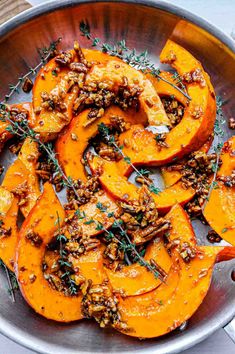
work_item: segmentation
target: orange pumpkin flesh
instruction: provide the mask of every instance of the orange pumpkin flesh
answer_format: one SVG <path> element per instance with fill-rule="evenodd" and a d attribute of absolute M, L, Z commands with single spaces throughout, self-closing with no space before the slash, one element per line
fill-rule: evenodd
<path fill-rule="evenodd" d="M 140 109 L 145 113 L 147 118 L 150 125 L 170 125 L 169 119 L 164 109 L 161 101 L 157 93 L 152 84 L 148 79 L 142 72 L 138 71 L 127 64 L 114 58 L 105 63 L 94 65 L 89 72 L 86 77 L 86 85 L 95 82 L 97 84 L 101 82 L 107 84 L 109 89 L 112 91 L 117 92 L 119 87 L 123 84 L 123 80 L 124 76 L 128 81 L 128 85 L 132 86 L 138 86 L 142 91 L 139 96 Z"/>
<path fill-rule="evenodd" d="M 39 156 L 37 145 L 31 138 L 27 138 L 24 142 L 20 151 L 18 157 L 8 169 L 4 179 L 2 185 L 3 186 L 13 193 L 17 191 L 20 193 L 21 187 L 24 191 L 26 188 L 26 203 L 22 204 L 20 208 L 22 212 L 25 217 L 27 216 L 34 205 L 36 201 L 40 194 L 39 181 L 36 172 L 35 173 L 37 160 Z"/>
<path fill-rule="evenodd" d="M 125 112 L 116 106 L 112 106 L 106 110 L 103 116 L 92 123 L 90 125 L 84 126 L 88 120 L 87 116 L 90 110 L 85 110 L 72 120 L 70 124 L 64 132 L 59 137 L 56 142 L 56 152 L 57 152 L 60 165 L 62 166 L 67 176 L 69 176 L 74 179 L 80 179 L 84 181 L 87 179 L 85 171 L 84 166 L 81 161 L 84 153 L 89 143 L 89 140 L 97 135 L 98 131 L 98 125 L 102 123 L 106 124 L 110 124 L 110 117 L 114 116 L 118 116 L 123 118 L 127 122 L 131 124 L 135 124 L 137 117 L 143 123 L 145 122 L 145 118 L 139 114 L 136 115 L 135 113 L 131 111 Z"/>
<path fill-rule="evenodd" d="M 112 226 L 114 221 L 114 217 L 109 217 L 109 213 L 113 213 L 117 217 L 120 213 L 120 209 L 114 201 L 104 192 L 99 191 L 95 194 L 93 200 L 79 207 L 78 211 L 78 215 L 80 215 L 80 217 L 77 222 L 77 223 L 81 228 L 84 235 L 91 236 L 97 236 L 104 231 L 97 228 L 97 224 L 102 224 L 103 228 L 107 229 Z M 97 206 L 98 203 L 102 204 L 103 207 L 108 209 L 105 211 L 101 211 Z M 67 211 L 68 216 L 74 214 L 75 210 L 71 211 Z M 89 222 L 91 219 L 93 222 Z"/>
<path fill-rule="evenodd" d="M 127 200 L 138 200 L 139 196 L 138 191 L 138 187 L 128 181 L 126 177 L 122 176 L 119 171 L 117 164 L 113 162 L 107 161 L 95 155 L 92 159 L 89 159 L 89 164 L 92 171 L 100 173 L 99 178 L 100 182 L 105 190 L 114 198 L 120 200 L 126 201 Z M 157 195 L 152 193 L 158 211 L 162 213 L 166 213 L 174 204 L 178 203 L 183 205 L 194 197 L 195 192 L 192 188 L 184 189 L 179 182 L 173 186 L 166 189 L 161 192 Z"/>
<path fill-rule="evenodd" d="M 61 292 L 57 291 L 52 288 L 44 277 L 42 269 L 42 264 L 47 244 L 51 241 L 54 233 L 58 227 L 56 223 L 59 215 L 61 226 L 65 217 L 64 211 L 56 195 L 52 186 L 46 182 L 43 193 L 38 200 L 29 215 L 25 220 L 19 234 L 19 241 L 16 254 L 16 266 L 15 270 L 21 291 L 25 299 L 36 312 L 47 318 L 62 322 L 67 322 L 82 319 L 81 306 L 82 295 L 70 297 L 65 295 Z M 85 254 L 79 259 L 80 263 L 85 269 L 87 278 L 93 280 L 94 268 L 98 273 L 96 249 Z M 29 231 L 35 232 L 42 240 L 42 244 L 38 247 L 31 243 L 26 237 Z"/>
<path fill-rule="evenodd" d="M 0 187 L 0 216 L 1 226 L 6 230 L 10 230 L 10 234 L 5 235 L 1 235 L 0 242 L 0 257 L 5 264 L 9 269 L 13 271 L 13 267 L 15 255 L 15 247 L 16 249 L 18 231 L 17 226 L 18 204 L 18 200 L 13 195 L 13 194 L 3 187 Z"/>
<path fill-rule="evenodd" d="M 204 216 L 211 227 L 226 241 L 230 243 L 235 247 L 235 187 L 228 187 L 221 182 L 217 182 L 216 187 L 212 191 L 210 195 L 209 200 L 206 204 L 203 212 Z M 221 156 L 222 164 L 218 172 L 217 176 L 231 176 L 231 172 L 235 170 L 235 157 L 232 152 L 235 151 L 235 137 L 233 137 L 227 141 L 224 146 Z"/>
<path fill-rule="evenodd" d="M 1 152 L 6 142 L 14 136 L 5 128 L 9 127 L 9 123 L 0 120 L 0 152 Z M 30 118 L 31 112 L 31 103 L 25 102 L 26 103 L 13 104 L 8 107 L 11 108 L 16 108 L 20 110 L 18 111 L 27 111 L 29 115 L 28 118 L 29 122 L 31 120 L 31 116 Z"/>
<path fill-rule="evenodd" d="M 173 185 L 181 179 L 182 175 L 180 171 L 172 170 L 171 172 L 168 167 L 162 167 L 161 170 L 162 175 L 164 182 L 166 188 L 171 186 Z M 213 140 L 213 133 L 208 139 L 205 144 L 203 144 L 201 148 L 198 151 L 206 152 L 206 154 L 209 150 L 212 144 Z M 180 162 L 184 163 L 185 160 L 181 160 Z"/>
<path fill-rule="evenodd" d="M 38 114 L 34 114 L 33 118 L 30 122 L 30 126 L 46 140 L 54 139 L 57 133 L 61 131 L 63 127 L 67 125 L 71 121 L 73 114 L 73 104 L 75 99 L 78 95 L 78 88 L 76 87 L 72 88 L 72 90 L 68 92 L 69 84 L 67 78 L 68 72 L 70 71 L 69 67 L 60 67 L 56 62 L 54 57 L 40 70 L 35 81 L 33 89 L 33 106 L 34 110 L 40 106 L 42 102 L 41 93 L 44 92 L 49 93 L 67 92 L 64 101 L 66 108 L 65 113 L 67 119 L 63 119 L 54 111 L 44 109 Z M 96 63 L 104 63 L 113 59 L 113 57 L 95 50 L 87 49 L 82 49 L 83 53 L 87 61 Z M 77 60 L 75 52 L 72 50 L 71 52 L 74 57 L 74 61 Z M 56 70 L 59 66 L 59 71 Z"/>
<path fill-rule="evenodd" d="M 161 283 L 160 279 L 155 277 L 153 273 L 149 271 L 144 267 L 137 263 L 128 266 L 124 266 L 121 270 L 117 271 L 113 271 L 107 268 L 106 269 L 107 276 L 114 291 L 119 292 L 125 296 L 129 296 L 138 295 L 145 293 L 154 289 L 158 287 Z M 145 256 L 144 258 L 147 262 L 151 259 L 155 260 L 160 267 L 167 273 L 168 273 L 172 264 L 171 259 L 165 247 L 163 242 L 160 238 L 156 238 L 147 246 Z"/>
<path fill-rule="evenodd" d="M 159 75 L 164 79 L 168 81 L 166 82 L 149 74 L 146 75 L 147 77 L 152 83 L 159 96 L 171 96 L 185 106 L 187 106 L 189 102 L 186 96 L 174 87 L 169 84 L 168 82 L 170 82 L 172 84 L 177 85 L 176 79 L 175 81 L 172 73 L 163 71 Z"/>
<path fill-rule="evenodd" d="M 182 120 L 167 135 L 165 142 L 168 146 L 158 150 L 154 133 L 145 130 L 141 125 L 132 126 L 134 127 L 120 135 L 120 144 L 124 146 L 123 153 L 129 157 L 134 165 L 150 165 L 159 166 L 173 161 L 174 158 L 181 158 L 185 155 L 200 148 L 212 133 L 215 120 L 216 112 L 215 94 L 208 76 L 204 71 L 201 65 L 192 55 L 179 45 L 168 40 L 160 56 L 161 62 L 168 62 L 169 55 L 173 54 L 177 57 L 171 64 L 177 70 L 180 75 L 191 73 L 197 69 L 201 70 L 201 76 L 204 81 L 204 86 L 197 82 L 187 84 L 187 90 L 191 100 L 184 113 Z M 131 169 L 125 162 L 121 161 L 119 168 L 122 170 L 124 175 L 128 175 Z M 199 117 L 196 119 L 193 115 L 199 112 Z"/>
<path fill-rule="evenodd" d="M 36 201 L 40 194 L 40 190 L 39 181 L 38 177 L 36 173 L 36 169 L 37 161 L 39 157 L 38 144 L 30 139 L 32 138 L 26 138 L 19 153 L 18 158 L 23 163 L 27 170 L 27 202 L 21 206 L 21 210 L 25 218 L 29 213 L 33 206 L 35 205 Z"/>
<path fill-rule="evenodd" d="M 185 321 L 190 318 L 200 305 L 207 293 L 210 283 L 214 264 L 219 256 L 222 260 L 235 257 L 235 250 L 228 247 L 197 246 L 199 253 L 188 265 L 183 261 L 175 250 L 173 257 L 174 264 L 169 273 L 166 283 L 161 284 L 158 288 L 143 295 L 120 298 L 119 309 L 122 319 L 128 325 L 129 331 L 124 333 L 130 336 L 148 338 L 157 337 L 165 334 L 180 326 Z M 179 206 L 175 206 L 168 215 L 174 222 L 170 231 L 169 238 L 171 241 L 171 236 L 173 231 L 173 238 L 177 238 L 182 242 L 189 239 L 194 238 L 193 231 L 190 232 L 191 226 L 183 209 Z M 181 219 L 184 219 L 184 224 L 179 223 L 177 218 L 181 212 Z M 186 235 L 183 226 L 187 225 L 188 232 Z"/>

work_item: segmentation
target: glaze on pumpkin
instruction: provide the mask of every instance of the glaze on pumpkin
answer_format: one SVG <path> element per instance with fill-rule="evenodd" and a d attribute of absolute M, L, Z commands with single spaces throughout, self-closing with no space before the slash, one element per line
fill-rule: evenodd
<path fill-rule="evenodd" d="M 0 152 L 1 152 L 6 142 L 14 136 L 6 129 L 10 125 L 7 121 L 5 122 L 1 120 L 0 121 Z M 25 102 L 23 103 L 8 105 L 9 109 L 14 108 L 20 109 L 18 110 L 20 111 L 27 111 L 29 116 L 28 115 L 28 120 L 30 120 L 31 108 L 31 103 L 29 102 Z M 1 114 L 0 116 L 1 118 Z M 3 118 L 4 120 L 4 117 Z"/>
<path fill-rule="evenodd" d="M 136 337 L 148 338 L 157 337 L 165 334 L 180 326 L 185 321 L 193 315 L 200 305 L 206 295 L 210 285 L 214 262 L 234 258 L 235 256 L 235 248 L 227 247 L 195 246 L 199 254 L 187 264 L 182 260 L 177 251 L 173 251 L 173 265 L 169 273 L 166 283 L 161 284 L 158 288 L 145 294 L 137 296 L 132 296 L 125 298 L 121 298 L 118 306 L 122 319 L 128 326 L 129 330 L 125 334 Z M 175 206 L 167 216 L 174 222 L 169 233 L 169 241 L 172 237 L 179 239 L 181 243 L 191 239 L 195 237 L 187 216 L 183 209 L 179 206 Z M 181 219 L 185 219 L 183 225 L 176 220 L 181 212 Z"/>
<path fill-rule="evenodd" d="M 167 166 L 161 168 L 161 171 L 164 182 L 166 188 L 169 187 L 173 185 L 181 179 L 182 175 L 180 171 L 172 170 L 171 172 Z M 213 133 L 208 139 L 205 144 L 203 144 L 201 148 L 197 151 L 201 151 L 207 153 L 209 150 L 212 144 L 213 140 Z M 181 162 L 183 165 L 186 160 L 186 158 L 178 162 Z"/>
<path fill-rule="evenodd" d="M 18 201 L 16 197 L 4 187 L 0 187 L 0 215 L 1 227 L 2 229 L 10 232 L 5 234 L 1 232 L 0 243 L 0 257 L 1 259 L 9 269 L 13 271 L 13 266 L 15 258 L 15 250 L 17 242 L 18 230 L 17 225 L 18 205 Z"/>
<path fill-rule="evenodd" d="M 79 207 L 78 211 L 71 211 L 69 210 L 66 212 L 68 216 L 74 213 L 74 212 L 78 214 L 79 218 L 77 222 L 81 228 L 83 233 L 88 236 L 97 236 L 104 231 L 97 228 L 97 224 L 102 224 L 103 227 L 107 229 L 111 227 L 114 221 L 114 216 L 111 217 L 108 215 L 113 213 L 117 218 L 120 213 L 120 209 L 113 199 L 109 196 L 103 191 L 98 191 L 94 196 L 91 201 Z M 108 210 L 102 211 L 97 207 L 98 203 L 104 207 Z M 91 223 L 88 222 L 91 220 L 95 221 Z"/>
<path fill-rule="evenodd" d="M 78 89 L 76 86 L 69 91 L 68 74 L 70 70 L 68 66 L 62 67 L 57 64 L 54 57 L 40 70 L 35 81 L 33 89 L 33 107 L 34 111 L 41 106 L 42 101 L 41 92 L 52 93 L 66 92 L 64 100 L 66 107 L 65 113 L 66 119 L 62 119 L 55 111 L 51 110 L 42 109 L 40 113 L 32 115 L 32 119 L 30 121 L 30 126 L 44 138 L 44 140 L 50 140 L 55 138 L 57 133 L 61 131 L 63 127 L 67 125 L 71 120 L 73 116 L 73 104 L 75 99 L 78 95 Z M 104 63 L 114 58 L 113 57 L 95 50 L 87 49 L 81 49 L 87 61 L 97 63 Z M 76 53 L 73 49 L 70 53 L 71 53 L 75 62 L 77 61 Z M 55 70 L 59 68 L 59 72 Z"/>
<path fill-rule="evenodd" d="M 146 131 L 143 126 L 139 125 L 134 126 L 129 130 L 120 135 L 120 144 L 124 146 L 123 153 L 130 158 L 133 165 L 158 166 L 172 162 L 176 159 L 181 158 L 187 154 L 200 148 L 206 141 L 213 131 L 216 113 L 215 94 L 208 75 L 206 74 L 201 65 L 192 55 L 179 45 L 169 40 L 168 40 L 161 53 L 160 58 L 163 63 L 170 63 L 177 71 L 182 76 L 191 75 L 195 70 L 199 70 L 202 82 L 194 82 L 186 83 L 187 91 L 191 99 L 190 103 L 185 110 L 182 120 L 167 134 L 165 142 L 168 146 L 161 149 L 158 149 L 154 134 L 150 131 Z M 119 167 L 124 175 L 129 175 L 131 168 L 125 162 L 121 161 Z M 174 55 L 175 60 L 169 62 L 169 56 Z"/>
<path fill-rule="evenodd" d="M 118 168 L 118 164 L 103 159 L 95 155 L 92 159 L 89 159 L 89 164 L 93 172 L 98 174 L 100 182 L 105 190 L 115 199 L 124 201 L 131 200 L 138 200 L 139 196 L 139 188 L 133 184 L 128 181 L 126 177 L 122 176 Z M 159 212 L 165 214 L 174 204 L 178 203 L 183 205 L 189 201 L 195 195 L 195 191 L 191 188 L 185 189 L 182 186 L 180 181 L 172 187 L 167 188 L 161 192 L 157 195 L 152 192 L 152 196 L 156 204 L 156 206 Z"/>
<path fill-rule="evenodd" d="M 223 182 L 217 181 L 215 187 L 212 191 L 210 195 L 209 200 L 206 204 L 203 212 L 204 216 L 211 227 L 226 241 L 230 243 L 235 247 L 235 186 L 230 187 L 225 185 Z M 223 177 L 230 176 L 235 169 L 235 157 L 234 153 L 235 149 L 235 137 L 231 137 L 224 145 L 222 152 L 220 156 L 222 164 L 217 174 L 217 178 Z"/>
<path fill-rule="evenodd" d="M 36 201 L 40 194 L 40 190 L 38 177 L 36 173 L 36 166 L 39 155 L 37 144 L 30 138 L 26 138 L 23 144 L 19 153 L 18 157 L 8 169 L 3 182 L 2 185 L 10 191 L 17 194 L 21 194 L 21 190 L 26 191 L 23 193 L 26 198 L 26 202 L 21 205 L 20 208 L 22 212 L 25 217 L 27 216 L 34 205 Z"/>
<path fill-rule="evenodd" d="M 116 291 L 127 296 L 139 295 L 150 291 L 156 288 L 161 284 L 161 280 L 153 275 L 154 274 L 138 263 L 135 263 L 128 266 L 123 266 L 122 270 L 114 271 L 107 268 L 106 269 L 107 276 L 114 291 Z M 159 238 L 156 238 L 150 242 L 146 249 L 144 259 L 149 262 L 151 258 L 167 273 L 169 272 L 172 262 L 170 257 L 166 249 L 163 241 Z"/>
<path fill-rule="evenodd" d="M 85 110 L 72 120 L 70 124 L 59 137 L 56 142 L 56 150 L 59 162 L 67 176 L 69 176 L 74 179 L 80 179 L 84 181 L 87 179 L 85 169 L 81 161 L 84 153 L 89 143 L 90 139 L 96 136 L 98 132 L 98 125 L 102 123 L 109 125 L 110 123 L 110 117 L 115 116 L 122 117 L 127 122 L 133 124 L 138 120 L 144 124 L 146 121 L 144 116 L 131 111 L 125 112 L 116 106 L 113 106 L 105 110 L 104 115 L 88 125 L 85 124 L 89 121 L 87 117 L 90 110 Z"/>
<path fill-rule="evenodd" d="M 49 319 L 61 322 L 68 322 L 77 320 L 82 318 L 81 305 L 82 295 L 74 296 L 67 296 L 51 287 L 45 278 L 42 269 L 42 264 L 47 244 L 51 241 L 54 233 L 58 228 L 56 222 L 59 216 L 62 226 L 65 215 L 64 211 L 51 185 L 47 182 L 44 186 L 44 190 L 33 209 L 25 220 L 19 234 L 19 241 L 16 254 L 16 265 L 15 269 L 21 292 L 27 302 L 36 312 Z M 94 267 L 98 273 L 97 263 L 97 254 L 95 249 L 83 255 L 79 260 L 80 264 L 85 268 L 87 279 L 93 279 L 94 273 Z M 41 238 L 42 242 L 38 247 L 27 239 L 27 235 L 31 230 Z"/>
<path fill-rule="evenodd" d="M 119 87 L 123 84 L 123 80 L 124 76 L 127 80 L 129 86 L 138 86 L 142 91 L 139 96 L 140 109 L 146 114 L 146 117 L 150 125 L 170 125 L 169 119 L 164 109 L 161 101 L 154 87 L 150 81 L 142 72 L 138 71 L 122 61 L 113 58 L 105 63 L 94 65 L 89 72 L 86 77 L 86 84 L 94 83 L 98 83 L 102 82 L 108 85 L 108 89 L 114 92 L 117 92 Z"/>

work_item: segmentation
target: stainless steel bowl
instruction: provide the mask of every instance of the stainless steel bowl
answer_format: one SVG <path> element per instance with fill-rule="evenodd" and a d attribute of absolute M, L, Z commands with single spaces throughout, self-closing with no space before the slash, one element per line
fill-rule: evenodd
<path fill-rule="evenodd" d="M 42 47 L 61 36 L 63 37 L 63 48 L 72 47 L 74 39 L 78 39 L 83 47 L 90 45 L 79 33 L 79 22 L 83 19 L 87 19 L 91 25 L 93 34 L 109 42 L 125 38 L 129 47 L 135 48 L 140 51 L 147 49 L 155 61 L 158 56 L 165 42 L 169 37 L 181 44 L 201 60 L 205 68 L 210 74 L 217 93 L 228 100 L 224 108 L 227 117 L 235 116 L 235 45 L 231 39 L 213 26 L 200 18 L 170 4 L 160 1 L 127 0 L 123 1 L 86 1 L 63 0 L 51 2 L 29 10 L 9 21 L 0 27 L 0 75 L 1 81 L 0 94 L 5 95 L 8 84 L 17 80 L 19 74 L 27 72 L 28 65 L 33 66 L 38 62 L 37 48 Z M 187 348 L 204 339 L 216 330 L 229 322 L 235 314 L 235 284 L 231 278 L 231 273 L 235 263 L 232 261 L 216 267 L 211 287 L 205 300 L 196 313 L 190 320 L 187 329 L 182 332 L 178 331 L 157 339 L 142 341 L 126 337 L 111 330 L 100 330 L 97 325 L 90 321 L 84 321 L 68 325 L 64 325 L 45 320 L 32 311 L 18 293 L 16 303 L 12 303 L 7 294 L 5 276 L 0 273 L 0 331 L 9 337 L 25 346 L 42 353 L 64 353 L 68 354 L 93 353 L 175 353 Z M 205 227 L 199 224 L 195 225 L 199 241 L 205 242 Z M 21 95 L 15 95 L 14 100 L 22 100 L 26 98 Z M 225 124 L 225 138 L 229 137 L 230 133 Z"/>

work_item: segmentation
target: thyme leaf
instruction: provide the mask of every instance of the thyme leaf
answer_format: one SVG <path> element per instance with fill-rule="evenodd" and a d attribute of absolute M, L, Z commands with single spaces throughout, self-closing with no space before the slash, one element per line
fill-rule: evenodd
<path fill-rule="evenodd" d="M 131 49 L 126 46 L 125 40 L 118 41 L 114 46 L 108 43 L 102 43 L 100 39 L 95 37 L 91 34 L 89 22 L 81 21 L 80 24 L 80 29 L 81 35 L 92 41 L 92 45 L 93 47 L 97 46 L 101 51 L 108 54 L 112 56 L 118 57 L 131 66 L 144 73 L 148 73 L 157 78 L 167 83 L 183 94 L 189 101 L 191 98 L 187 93 L 184 84 L 182 89 L 173 83 L 164 78 L 160 75 L 161 73 L 160 69 L 155 67 L 154 64 L 152 64 L 147 50 L 143 51 L 139 55 L 135 49 Z"/>

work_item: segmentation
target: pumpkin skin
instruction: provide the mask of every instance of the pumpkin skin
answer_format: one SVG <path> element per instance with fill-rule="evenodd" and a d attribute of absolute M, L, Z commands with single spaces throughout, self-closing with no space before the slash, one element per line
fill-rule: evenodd
<path fill-rule="evenodd" d="M 156 288 L 161 284 L 161 280 L 155 277 L 153 273 L 149 271 L 144 267 L 137 263 L 128 266 L 124 266 L 121 270 L 115 271 L 106 268 L 106 273 L 112 287 L 115 292 L 119 292 L 125 296 L 130 296 L 139 295 L 150 291 Z M 166 273 L 168 273 L 172 264 L 171 259 L 167 251 L 161 238 L 156 238 L 147 246 L 144 258 L 147 262 L 151 259 L 156 261 Z"/>
<path fill-rule="evenodd" d="M 34 205 L 36 201 L 40 194 L 39 181 L 36 172 L 36 166 L 39 155 L 37 143 L 31 140 L 31 138 L 26 138 L 22 146 L 17 159 L 13 163 L 8 169 L 4 179 L 2 185 L 10 191 L 14 193 L 14 191 L 27 184 L 27 191 L 26 196 L 27 200 L 24 204 L 20 206 L 21 211 L 25 217 L 27 216 Z"/>
<path fill-rule="evenodd" d="M 128 85 L 132 85 L 140 87 L 142 91 L 139 96 L 140 109 L 145 113 L 148 121 L 150 125 L 166 125 L 170 126 L 170 122 L 168 117 L 165 111 L 162 103 L 154 87 L 148 78 L 142 72 L 138 71 L 122 61 L 113 58 L 105 63 L 99 64 L 95 64 L 88 73 L 86 77 L 86 84 L 88 85 L 93 82 L 98 83 L 102 82 L 106 83 L 111 91 L 117 92 L 119 87 L 123 84 L 123 76 L 128 80 Z"/>
<path fill-rule="evenodd" d="M 16 253 L 16 263 L 15 270 L 19 284 L 20 289 L 25 299 L 28 303 L 36 312 L 49 319 L 61 322 L 68 322 L 82 319 L 81 306 L 82 295 L 70 297 L 65 295 L 61 292 L 57 291 L 52 288 L 44 277 L 42 270 L 42 264 L 45 251 L 47 245 L 50 241 L 58 227 L 56 222 L 59 215 L 61 226 L 65 217 L 65 213 L 54 191 L 53 187 L 49 183 L 45 183 L 43 192 L 23 224 L 19 234 L 19 241 Z M 86 277 L 93 280 L 94 273 L 94 267 L 98 273 L 97 263 L 98 254 L 96 249 L 86 253 L 79 261 L 86 273 Z M 32 244 L 26 237 L 28 231 L 32 231 L 38 234 L 42 240 L 42 244 L 38 247 Z M 33 274 L 36 276 L 35 281 L 29 281 Z"/>
<path fill-rule="evenodd" d="M 145 294 L 137 296 L 132 296 L 120 299 L 118 308 L 122 319 L 128 326 L 129 330 L 125 334 L 135 337 L 150 338 L 157 337 L 168 333 L 178 327 L 185 321 L 190 318 L 200 305 L 208 291 L 214 264 L 217 260 L 219 261 L 235 257 L 235 248 L 227 247 L 195 246 L 199 252 L 197 256 L 187 264 L 182 260 L 177 251 L 173 251 L 172 257 L 174 263 L 169 273 L 166 283 L 161 284 L 158 288 Z M 173 238 L 177 238 L 182 242 L 195 238 L 191 225 L 185 212 L 180 206 L 176 205 L 168 215 L 173 222 L 172 228 L 169 235 L 170 241 L 173 233 Z M 181 219 L 184 219 L 184 223 L 179 223 L 177 218 L 181 213 Z"/>
<path fill-rule="evenodd" d="M 234 214 L 235 206 L 235 187 L 228 187 L 221 182 L 217 181 L 216 187 L 212 190 L 210 195 L 209 200 L 206 204 L 203 212 L 204 216 L 211 227 L 219 234 L 221 238 L 235 246 L 235 212 Z M 233 153 L 235 150 L 235 137 L 231 137 L 224 145 L 222 152 L 220 156 L 222 164 L 217 174 L 218 177 L 225 176 L 230 176 L 235 169 L 235 157 Z"/>
<path fill-rule="evenodd" d="M 191 100 L 184 113 L 182 120 L 167 135 L 165 143 L 169 146 L 158 151 L 154 133 L 145 130 L 143 126 L 138 125 L 120 135 L 120 144 L 124 146 L 123 153 L 130 158 L 133 165 L 160 166 L 169 163 L 186 155 L 200 148 L 206 141 L 213 131 L 216 114 L 216 104 L 214 91 L 208 75 L 206 74 L 201 65 L 192 55 L 179 45 L 169 40 L 168 40 L 161 53 L 160 58 L 163 63 L 169 63 L 169 56 L 174 54 L 176 58 L 171 64 L 177 71 L 181 75 L 185 75 L 196 70 L 201 70 L 201 74 L 205 87 L 198 82 L 194 82 L 186 84 L 187 90 Z M 123 161 L 119 161 L 119 167 L 124 175 L 129 175 L 131 168 Z M 195 119 L 193 115 L 200 110 L 200 117 Z"/>
<path fill-rule="evenodd" d="M 89 140 L 97 135 L 98 131 L 98 125 L 102 123 L 106 124 L 110 124 L 110 116 L 118 116 L 123 118 L 127 122 L 134 124 L 138 120 L 144 124 L 146 121 L 145 117 L 132 111 L 125 112 L 116 106 L 113 106 L 107 109 L 106 108 L 104 115 L 89 125 L 85 126 L 87 121 L 87 116 L 90 110 L 85 110 L 77 116 L 73 118 L 69 126 L 61 134 L 58 138 L 55 146 L 58 157 L 59 162 L 67 176 L 69 176 L 74 179 L 79 179 L 86 181 L 87 179 L 85 170 L 81 160 L 86 149 L 89 143 Z"/>
<path fill-rule="evenodd" d="M 10 235 L 5 236 L 1 236 L 0 241 L 0 257 L 7 267 L 13 272 L 13 267 L 15 255 L 15 250 L 17 242 L 18 232 L 17 224 L 18 206 L 18 201 L 16 197 L 4 187 L 0 187 L 0 219 L 2 226 L 6 229 L 11 229 Z"/>
<path fill-rule="evenodd" d="M 139 188 L 133 184 L 128 181 L 126 177 L 120 174 L 118 163 L 107 161 L 97 156 L 94 156 L 88 160 L 91 170 L 99 175 L 99 180 L 105 190 L 115 199 L 124 201 L 129 200 L 138 200 L 139 195 L 138 192 Z M 189 201 L 195 195 L 195 191 L 191 188 L 185 189 L 182 186 L 180 181 L 178 183 L 164 190 L 157 195 L 152 192 L 152 196 L 156 204 L 157 209 L 161 214 L 165 214 L 174 204 L 178 203 L 183 205 Z"/>

